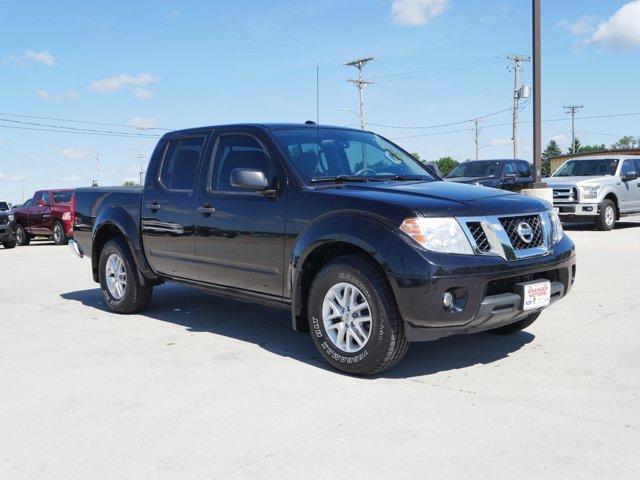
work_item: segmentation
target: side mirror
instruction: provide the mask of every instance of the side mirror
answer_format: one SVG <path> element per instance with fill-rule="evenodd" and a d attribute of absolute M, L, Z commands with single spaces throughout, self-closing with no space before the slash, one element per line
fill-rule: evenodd
<path fill-rule="evenodd" d="M 503 177 L 504 179 L 510 181 L 514 181 L 516 178 L 516 174 L 514 173 L 506 173 L 508 174 L 504 174 Z"/>
<path fill-rule="evenodd" d="M 624 175 L 623 174 L 622 180 L 625 181 L 632 181 L 637 179 L 638 177 L 638 173 L 635 171 L 631 171 Z"/>
<path fill-rule="evenodd" d="M 236 168 L 231 171 L 230 182 L 232 187 L 256 191 L 256 192 L 269 193 L 275 193 L 275 190 L 269 190 L 269 184 L 264 171 L 242 168 Z"/>

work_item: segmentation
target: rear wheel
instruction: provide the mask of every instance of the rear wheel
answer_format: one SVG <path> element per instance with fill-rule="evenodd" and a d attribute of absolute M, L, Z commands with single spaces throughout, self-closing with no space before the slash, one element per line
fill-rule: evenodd
<path fill-rule="evenodd" d="M 537 312 L 532 314 L 517 322 L 493 329 L 488 331 L 489 333 L 498 334 L 504 335 L 514 333 L 523 330 L 528 327 L 536 321 L 539 316 L 540 316 L 541 312 Z"/>
<path fill-rule="evenodd" d="M 10 249 L 15 248 L 16 244 L 16 242 L 15 240 L 13 241 L 4 242 L 2 243 L 5 249 Z"/>
<path fill-rule="evenodd" d="M 109 309 L 115 312 L 125 314 L 134 313 L 143 309 L 147 306 L 151 298 L 153 287 L 149 282 L 141 282 L 138 269 L 128 247 L 122 238 L 116 238 L 106 243 L 100 254 L 99 265 L 99 278 L 103 296 Z"/>
<path fill-rule="evenodd" d="M 56 221 L 53 226 L 53 233 L 52 237 L 55 244 L 58 245 L 63 245 L 67 244 L 68 240 L 65 234 L 63 226 L 60 222 Z"/>
<path fill-rule="evenodd" d="M 408 342 L 404 334 L 404 325 L 396 306 L 393 294 L 384 277 L 373 264 L 363 257 L 355 256 L 344 256 L 336 259 L 328 264 L 318 273 L 311 286 L 308 303 L 309 326 L 314 343 L 325 360 L 335 368 L 346 373 L 365 375 L 378 373 L 391 367 L 403 358 L 408 348 Z"/>
<path fill-rule="evenodd" d="M 598 216 L 595 221 L 596 228 L 603 231 L 609 231 L 613 229 L 615 225 L 616 219 L 617 214 L 616 207 L 613 201 L 605 199 L 601 206 L 600 212 Z"/>
<path fill-rule="evenodd" d="M 31 239 L 30 238 L 24 229 L 22 225 L 18 224 L 16 228 L 16 239 L 17 245 L 21 246 L 25 246 L 29 244 Z"/>

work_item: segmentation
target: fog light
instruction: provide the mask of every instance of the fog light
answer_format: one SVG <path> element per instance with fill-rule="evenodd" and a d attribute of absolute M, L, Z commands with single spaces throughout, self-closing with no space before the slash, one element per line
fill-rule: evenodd
<path fill-rule="evenodd" d="M 449 309 L 452 307 L 454 300 L 454 294 L 450 291 L 446 291 L 443 295 L 443 306 L 445 309 Z"/>
<path fill-rule="evenodd" d="M 593 211 L 593 207 L 589 206 L 590 207 L 584 207 L 584 209 L 583 210 L 588 212 L 592 212 Z"/>

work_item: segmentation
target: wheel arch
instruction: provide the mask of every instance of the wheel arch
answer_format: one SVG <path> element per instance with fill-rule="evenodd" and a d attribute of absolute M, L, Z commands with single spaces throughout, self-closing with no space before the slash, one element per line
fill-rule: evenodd
<path fill-rule="evenodd" d="M 609 200 L 613 202 L 616 210 L 616 220 L 620 220 L 620 210 L 619 201 L 616 193 L 612 190 L 610 190 L 604 195 L 603 200 Z"/>

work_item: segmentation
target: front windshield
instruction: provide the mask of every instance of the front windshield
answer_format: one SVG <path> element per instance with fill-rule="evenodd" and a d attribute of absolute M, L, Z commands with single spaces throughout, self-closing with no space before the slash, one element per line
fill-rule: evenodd
<path fill-rule="evenodd" d="M 432 181 L 437 179 L 423 165 L 401 149 L 379 136 L 369 132 L 332 128 L 302 128 L 298 129 L 274 130 L 273 135 L 293 166 L 307 182 L 329 181 L 342 177 L 351 180 L 380 180 L 407 177 L 420 180 Z"/>
<path fill-rule="evenodd" d="M 5 202 L 4 201 L 0 201 L 0 211 L 8 211 L 10 209 L 9 205 Z"/>
<path fill-rule="evenodd" d="M 499 176 L 501 169 L 501 162 L 497 161 L 471 161 L 460 164 L 447 175 L 447 178 L 476 177 L 490 177 Z"/>
<path fill-rule="evenodd" d="M 584 176 L 611 176 L 615 175 L 619 161 L 619 159 L 609 158 L 607 159 L 582 159 L 570 160 L 563 164 L 552 176 L 557 177 Z"/>

